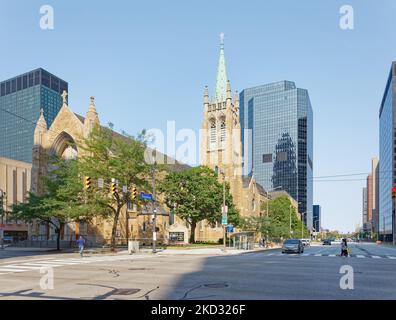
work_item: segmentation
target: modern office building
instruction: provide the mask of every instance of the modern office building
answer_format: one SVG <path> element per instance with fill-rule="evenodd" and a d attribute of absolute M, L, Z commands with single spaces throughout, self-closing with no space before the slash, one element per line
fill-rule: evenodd
<path fill-rule="evenodd" d="M 362 223 L 363 225 L 367 223 L 368 222 L 367 213 L 367 187 L 364 187 L 362 190 Z"/>
<path fill-rule="evenodd" d="M 49 127 L 63 104 L 61 95 L 64 90 L 68 91 L 68 83 L 53 75 L 41 68 L 32 71 L 2 82 L 0 84 L 0 156 L 6 158 L 25 162 L 32 163 L 32 158 L 33 136 L 35 127 L 40 114 L 42 108 Z"/>
<path fill-rule="evenodd" d="M 379 147 L 380 151 L 379 174 L 379 233 L 380 239 L 387 241 L 395 241 L 395 219 L 394 206 L 391 194 L 391 188 L 396 185 L 396 111 L 396 60 L 391 64 L 391 69 L 386 83 L 385 90 L 379 112 Z"/>
<path fill-rule="evenodd" d="M 0 190 L 3 195 L 2 203 L 3 205 L 3 211 L 7 213 L 1 216 L 0 217 L 0 224 L 4 231 L 4 239 L 7 241 L 14 241 L 26 239 L 28 235 L 28 226 L 23 221 L 11 219 L 9 212 L 14 204 L 20 203 L 25 201 L 30 190 L 31 182 L 31 172 L 32 164 L 0 157 Z M 0 236 L 0 243 L 1 241 L 1 234 Z"/>
<path fill-rule="evenodd" d="M 315 231 L 316 232 L 320 232 L 321 230 L 321 206 L 319 205 L 313 205 L 313 228 Z"/>
<path fill-rule="evenodd" d="M 367 222 L 372 222 L 373 204 L 373 177 L 371 173 L 367 176 L 366 182 L 367 196 Z"/>
<path fill-rule="evenodd" d="M 372 166 L 372 172 L 371 170 L 372 180 L 372 203 L 371 224 L 372 230 L 371 230 L 373 234 L 377 234 L 378 232 L 379 210 L 379 162 L 378 158 L 373 158 L 371 162 Z"/>
<path fill-rule="evenodd" d="M 313 113 L 308 93 L 306 89 L 297 88 L 294 82 L 282 81 L 245 89 L 240 94 L 240 117 L 242 133 L 244 168 L 244 173 L 251 175 L 268 191 L 281 189 L 287 191 L 298 203 L 299 212 L 303 215 L 303 220 L 311 231 L 313 226 L 312 212 L 313 204 Z"/>

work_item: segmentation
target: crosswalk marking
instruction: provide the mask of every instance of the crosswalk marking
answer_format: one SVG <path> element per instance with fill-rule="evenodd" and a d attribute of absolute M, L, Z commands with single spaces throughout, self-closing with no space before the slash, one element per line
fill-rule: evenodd
<path fill-rule="evenodd" d="M 28 269 L 35 270 L 39 270 L 43 267 L 35 266 L 30 266 L 18 265 L 20 266 L 16 265 L 8 265 L 4 267 L 7 267 L 5 268 L 20 269 Z"/>
<path fill-rule="evenodd" d="M 6 268 L 0 268 L 0 272 L 22 272 L 26 270 L 21 270 Z"/>
<path fill-rule="evenodd" d="M 32 271 L 50 267 L 62 267 L 67 266 L 87 264 L 101 262 L 108 262 L 130 260 L 135 260 L 139 259 L 150 258 L 150 256 L 136 255 L 138 256 L 125 255 L 120 256 L 113 256 L 91 257 L 72 258 L 58 259 L 53 259 L 43 258 L 42 260 L 38 259 L 25 260 L 15 261 L 8 265 L 0 265 L 0 275 L 3 275 L 11 273 Z"/>
<path fill-rule="evenodd" d="M 265 255 L 267 256 L 271 256 L 275 257 L 278 256 L 282 256 L 287 257 L 285 256 L 294 257 L 305 257 L 309 256 L 318 257 L 337 257 L 341 256 L 333 253 L 318 253 L 312 252 L 314 253 L 291 254 L 277 253 L 270 253 Z M 396 256 L 384 255 L 382 256 L 374 255 L 353 254 L 348 257 L 352 258 L 356 258 L 363 259 L 367 258 L 370 259 L 370 258 L 375 259 L 389 259 L 396 260 Z"/>

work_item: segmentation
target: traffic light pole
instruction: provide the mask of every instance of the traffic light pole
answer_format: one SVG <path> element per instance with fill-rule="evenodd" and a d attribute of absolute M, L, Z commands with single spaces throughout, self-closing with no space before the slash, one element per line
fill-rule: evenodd
<path fill-rule="evenodd" d="M 156 249 L 157 233 L 156 231 L 157 227 L 156 221 L 157 217 L 156 212 L 157 214 L 156 207 L 156 190 L 155 171 L 155 164 L 154 162 L 152 169 L 152 178 L 153 196 L 153 213 L 154 217 L 153 226 L 153 253 L 156 253 Z"/>

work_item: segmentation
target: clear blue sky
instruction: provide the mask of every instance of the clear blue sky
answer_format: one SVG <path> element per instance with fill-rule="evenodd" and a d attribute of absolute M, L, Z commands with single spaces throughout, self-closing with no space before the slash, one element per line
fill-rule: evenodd
<path fill-rule="evenodd" d="M 102 1 L 0 0 L 0 36 L 2 43 L 0 58 L 0 79 L 5 79 L 38 67 L 44 68 L 69 82 L 69 105 L 77 113 L 86 114 L 90 95 L 94 95 L 102 123 L 113 122 L 115 129 L 135 133 L 144 128 L 156 128 L 165 129 L 167 120 L 175 120 L 177 129 L 188 128 L 198 130 L 201 124 L 203 89 L 205 85 L 214 86 L 218 56 L 219 32 L 226 33 L 225 50 L 228 73 L 233 90 L 283 80 L 295 81 L 297 86 L 308 89 L 314 111 L 314 176 L 369 172 L 370 158 L 378 154 L 378 111 L 391 61 L 396 59 L 395 20 L 396 1 L 344 0 L 233 1 L 229 0 L 207 1 L 180 0 L 164 1 Z M 322 206 L 323 227 L 345 231 L 352 230 L 361 220 L 361 191 L 365 181 L 348 182 L 314 182 L 314 202 Z M 40 5 L 51 4 L 55 11 L 55 30 L 45 32 L 39 28 Z M 339 28 L 339 8 L 345 4 L 353 5 L 355 13 L 355 30 L 346 31 Z"/>

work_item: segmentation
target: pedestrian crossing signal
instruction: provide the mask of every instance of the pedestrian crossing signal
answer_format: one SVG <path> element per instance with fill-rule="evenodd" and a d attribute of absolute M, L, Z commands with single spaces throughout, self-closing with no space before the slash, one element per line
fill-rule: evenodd
<path fill-rule="evenodd" d="M 134 187 L 132 188 L 132 192 L 131 196 L 132 200 L 135 200 L 137 196 L 137 189 L 138 188 Z"/>
<path fill-rule="evenodd" d="M 90 189 L 91 185 L 91 178 L 88 176 L 86 176 L 85 179 L 85 189 L 88 190 Z"/>
<path fill-rule="evenodd" d="M 116 183 L 112 182 L 114 183 L 111 183 L 111 193 L 114 194 L 118 192 Z"/>

